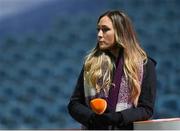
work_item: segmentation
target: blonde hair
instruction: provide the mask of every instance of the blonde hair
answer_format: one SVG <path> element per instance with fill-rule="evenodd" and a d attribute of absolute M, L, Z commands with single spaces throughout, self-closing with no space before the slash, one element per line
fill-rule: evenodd
<path fill-rule="evenodd" d="M 103 14 L 99 17 L 98 22 L 99 22 L 102 17 L 106 16 L 110 18 L 112 22 L 115 33 L 115 42 L 117 45 L 117 49 L 118 47 L 123 49 L 123 57 L 124 61 L 123 70 L 125 74 L 128 79 L 128 83 L 130 87 L 131 100 L 136 107 L 137 105 L 141 90 L 140 69 L 140 64 L 147 61 L 147 56 L 145 51 L 141 48 L 130 20 L 127 15 L 120 11 L 108 11 Z M 98 91 L 102 88 L 110 88 L 111 82 L 112 84 L 113 74 L 114 60 L 108 55 L 107 55 L 100 50 L 97 43 L 96 49 L 95 47 L 87 56 L 85 60 L 84 73 L 85 79 L 90 86 L 94 88 Z M 97 83 L 98 79 L 102 78 L 102 76 L 104 81 L 107 86 L 98 87 Z M 102 67 L 104 60 L 107 65 L 107 75 L 103 75 L 102 71 Z"/>
<path fill-rule="evenodd" d="M 101 51 L 96 47 L 91 51 L 89 55 L 86 56 L 85 64 L 84 69 L 85 81 L 86 79 L 87 84 L 91 87 L 95 87 L 96 91 L 99 92 L 100 92 L 100 90 L 104 88 L 104 91 L 108 91 L 112 82 L 113 72 L 114 65 L 112 60 L 105 52 Z M 98 84 L 98 80 L 102 79 L 102 85 L 100 85 Z M 104 71 L 106 72 L 103 72 Z"/>

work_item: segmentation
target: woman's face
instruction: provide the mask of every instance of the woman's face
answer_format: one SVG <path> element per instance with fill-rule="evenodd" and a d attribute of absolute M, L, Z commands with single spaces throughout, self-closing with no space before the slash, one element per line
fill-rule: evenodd
<path fill-rule="evenodd" d="M 113 26 L 112 22 L 110 18 L 106 16 L 105 16 L 101 18 L 98 24 L 97 31 L 98 29 L 98 35 L 97 33 L 98 39 L 98 41 L 99 47 L 102 51 L 103 50 L 112 49 L 110 48 L 114 47 L 115 43 L 115 35 Z"/>

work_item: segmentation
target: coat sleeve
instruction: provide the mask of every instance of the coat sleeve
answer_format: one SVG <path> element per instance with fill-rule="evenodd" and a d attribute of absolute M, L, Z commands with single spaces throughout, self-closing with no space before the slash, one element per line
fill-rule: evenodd
<path fill-rule="evenodd" d="M 142 83 L 141 92 L 138 103 L 137 107 L 135 107 L 121 111 L 121 114 L 123 118 L 123 124 L 126 124 L 124 125 L 131 123 L 135 121 L 146 120 L 152 117 L 154 108 L 156 92 L 156 73 L 155 68 L 156 62 L 153 60 L 149 58 L 147 62 L 144 66 L 144 70 L 143 79 Z"/>
<path fill-rule="evenodd" d="M 74 119 L 82 124 L 87 127 L 88 127 L 89 123 L 89 120 L 91 116 L 93 113 L 91 109 L 87 107 L 87 105 L 85 103 L 84 86 L 84 81 L 83 74 L 84 70 L 82 69 L 80 74 L 74 91 L 70 99 L 70 101 L 68 105 L 68 109 L 69 113 Z"/>

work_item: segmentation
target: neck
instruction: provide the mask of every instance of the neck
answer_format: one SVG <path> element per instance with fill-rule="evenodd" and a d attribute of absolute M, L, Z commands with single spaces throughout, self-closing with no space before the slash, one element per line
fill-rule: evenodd
<path fill-rule="evenodd" d="M 120 48 L 114 47 L 116 48 L 112 48 L 110 51 L 115 58 L 117 61 L 117 59 L 119 55 Z"/>

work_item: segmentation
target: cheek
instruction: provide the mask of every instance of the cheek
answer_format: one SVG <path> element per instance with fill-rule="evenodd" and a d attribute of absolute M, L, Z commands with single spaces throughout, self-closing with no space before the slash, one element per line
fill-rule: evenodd
<path fill-rule="evenodd" d="M 114 34 L 112 33 L 108 35 L 107 35 L 106 39 L 107 37 L 107 42 L 110 44 L 114 44 L 115 42 Z"/>

